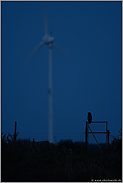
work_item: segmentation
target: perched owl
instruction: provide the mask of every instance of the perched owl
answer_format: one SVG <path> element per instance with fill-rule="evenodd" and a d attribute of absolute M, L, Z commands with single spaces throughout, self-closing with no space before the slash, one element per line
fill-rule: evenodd
<path fill-rule="evenodd" d="M 88 112 L 88 118 L 87 116 L 88 120 L 89 125 L 92 121 L 92 116 L 90 112 Z"/>

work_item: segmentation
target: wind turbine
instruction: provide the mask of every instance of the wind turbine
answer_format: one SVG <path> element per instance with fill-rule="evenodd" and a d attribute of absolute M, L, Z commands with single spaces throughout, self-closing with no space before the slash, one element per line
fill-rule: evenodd
<path fill-rule="evenodd" d="M 52 143 L 53 143 L 53 96 L 52 81 L 52 49 L 53 47 L 59 50 L 60 49 L 53 44 L 53 43 L 55 39 L 55 38 L 50 35 L 50 33 L 49 35 L 47 30 L 48 28 L 48 27 L 46 15 L 46 11 L 45 10 L 44 19 L 44 28 L 45 34 L 43 38 L 42 37 L 42 42 L 38 45 L 32 53 L 30 58 L 31 60 L 32 56 L 34 56 L 35 53 L 40 49 L 43 44 L 45 44 L 49 46 L 49 87 L 48 91 L 49 95 L 49 142 Z"/>

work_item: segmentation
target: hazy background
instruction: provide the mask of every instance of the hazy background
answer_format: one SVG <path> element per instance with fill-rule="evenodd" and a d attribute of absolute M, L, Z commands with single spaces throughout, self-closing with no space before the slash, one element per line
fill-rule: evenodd
<path fill-rule="evenodd" d="M 66 52 L 67 56 L 62 55 L 61 53 L 55 50 L 52 51 L 53 71 L 53 102 L 54 124 L 54 135 L 56 140 L 67 139 L 71 139 L 74 141 L 85 140 L 84 136 L 85 126 L 88 110 L 92 113 L 93 121 L 108 121 L 108 128 L 113 136 L 117 136 L 121 127 L 121 67 L 122 69 L 121 50 L 121 22 L 122 2 L 45 2 L 47 10 L 48 28 L 49 33 L 52 32 L 52 36 L 55 37 L 55 44 Z M 1 131 L 10 133 L 14 133 L 14 122 L 17 121 L 17 131 L 19 131 L 19 138 L 34 138 L 37 140 L 48 140 L 48 113 L 49 109 L 48 102 L 49 68 L 49 53 L 48 46 L 44 45 L 27 65 L 27 59 L 36 46 L 41 42 L 44 35 L 44 17 L 43 13 L 44 7 L 44 2 L 1 2 L 1 3 L 1 42 L 2 46 L 1 55 L 2 53 L 1 61 L 2 81 L 1 85 L 2 97 L 2 117 L 1 122 L 2 126 Z M 92 131 L 105 131 L 105 124 L 91 124 Z M 96 135 L 98 142 L 105 142 L 105 135 Z M 90 142 L 95 144 L 94 136 L 90 135 Z"/>

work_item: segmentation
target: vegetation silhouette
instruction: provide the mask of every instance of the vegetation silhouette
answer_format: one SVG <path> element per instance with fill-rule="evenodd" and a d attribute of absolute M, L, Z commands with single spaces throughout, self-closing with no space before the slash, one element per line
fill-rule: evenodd
<path fill-rule="evenodd" d="M 56 140 L 56 144 L 49 143 L 49 141 L 43 141 L 35 142 L 34 138 L 33 141 L 27 139 L 23 140 L 17 139 L 15 143 L 14 139 L 14 135 L 6 134 L 2 134 L 1 141 L 1 182 L 25 182 L 27 181 L 32 182 L 47 181 L 45 182 L 52 181 L 66 181 L 64 182 L 71 181 L 79 182 L 90 181 L 96 179 L 100 180 L 105 179 L 113 179 L 122 180 L 122 138 L 116 137 L 113 140 L 109 145 L 108 148 L 105 148 L 105 144 L 99 144 L 102 149 L 102 154 L 98 147 L 94 144 L 90 144 L 89 149 L 90 150 L 86 150 L 85 142 L 74 142 L 71 140 L 62 140 L 58 142 Z"/>

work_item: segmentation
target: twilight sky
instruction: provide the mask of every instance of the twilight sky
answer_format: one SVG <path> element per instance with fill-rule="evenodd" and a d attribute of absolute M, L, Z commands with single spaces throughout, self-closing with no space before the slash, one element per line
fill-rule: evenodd
<path fill-rule="evenodd" d="M 85 140 L 84 134 L 88 111 L 92 112 L 92 119 L 95 121 L 108 121 L 108 128 L 112 135 L 117 136 L 122 125 L 121 112 L 121 84 L 122 65 L 121 48 L 122 44 L 121 29 L 121 24 L 122 2 L 92 2 L 83 1 L 79 2 L 46 2 L 48 25 L 48 31 L 55 39 L 54 44 L 66 52 L 66 56 L 54 49 L 52 51 L 53 73 L 53 105 L 54 135 L 57 141 L 64 139 L 71 139 L 75 141 Z M 49 49 L 47 45 L 43 45 L 30 62 L 26 61 L 28 57 L 38 44 L 41 42 L 44 35 L 44 2 L 13 2 L 7 2 L 3 1 L 1 5 L 1 68 L 2 78 L 1 82 L 2 102 L 2 115 L 1 122 L 2 126 L 1 131 L 14 134 L 14 122 L 17 121 L 17 131 L 19 131 L 18 138 L 35 138 L 35 140 L 48 140 L 48 117 L 49 105 L 48 100 L 49 72 Z M 92 131 L 105 131 L 105 124 L 90 124 Z M 96 136 L 98 143 L 105 142 L 106 136 L 100 134 Z M 88 141 L 95 144 L 95 141 L 91 134 Z"/>

